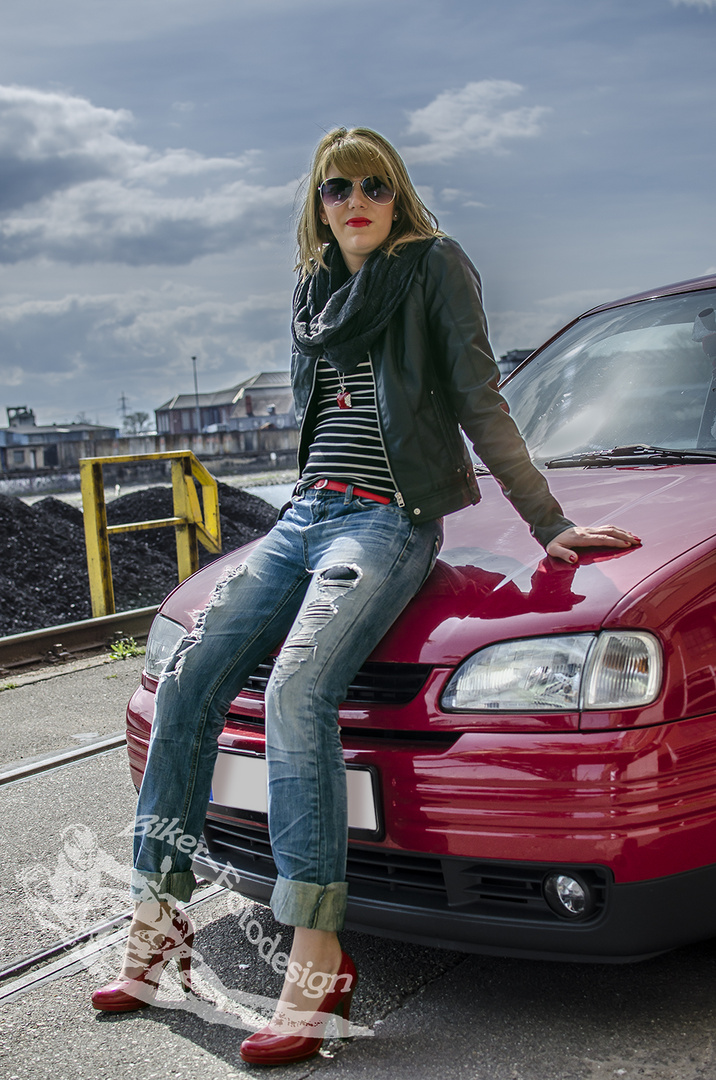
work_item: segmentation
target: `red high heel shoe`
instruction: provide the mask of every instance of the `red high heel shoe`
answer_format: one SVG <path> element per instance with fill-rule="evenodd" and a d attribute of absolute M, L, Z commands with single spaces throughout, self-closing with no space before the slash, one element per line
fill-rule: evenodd
<path fill-rule="evenodd" d="M 278 1031 L 276 1026 L 269 1025 L 249 1037 L 241 1044 L 240 1051 L 241 1058 L 248 1063 L 271 1065 L 286 1064 L 302 1060 L 316 1054 L 323 1043 L 326 1023 L 332 1013 L 342 1017 L 337 1022 L 341 1037 L 347 1037 L 349 1032 L 348 1018 L 353 994 L 357 981 L 357 973 L 354 963 L 346 953 L 342 953 L 341 963 L 337 973 L 332 979 L 333 987 L 324 997 L 320 1010 L 315 1013 L 312 1018 L 301 1025 L 301 1033 L 287 1035 Z"/>
<path fill-rule="evenodd" d="M 168 927 L 133 921 L 128 942 L 127 957 L 143 970 L 136 978 L 118 978 L 93 993 L 91 1000 L 93 1007 L 98 1010 L 112 1012 L 133 1011 L 150 1005 L 156 997 L 162 972 L 169 961 L 175 958 L 179 966 L 182 988 L 186 994 L 191 990 L 190 964 L 194 935 L 194 927 L 187 915 L 176 910 Z"/>

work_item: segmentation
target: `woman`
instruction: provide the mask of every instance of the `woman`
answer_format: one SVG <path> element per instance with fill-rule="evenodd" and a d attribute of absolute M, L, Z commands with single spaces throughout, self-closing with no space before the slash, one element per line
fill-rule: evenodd
<path fill-rule="evenodd" d="M 300 1060 L 320 1049 L 324 1017 L 335 1011 L 347 1016 L 357 972 L 337 941 L 346 907 L 346 781 L 336 713 L 354 675 L 429 574 L 441 545 L 441 517 L 480 499 L 475 474 L 463 442 L 461 427 L 536 537 L 554 557 L 576 562 L 576 547 L 595 545 L 626 548 L 640 542 L 629 531 L 612 527 L 576 528 L 562 513 L 527 451 L 496 387 L 498 374 L 487 338 L 478 274 L 458 244 L 444 235 L 418 196 L 395 149 L 374 131 L 338 129 L 327 134 L 316 150 L 298 230 L 300 279 L 294 296 L 292 378 L 297 415 L 301 421 L 298 484 L 289 508 L 244 564 L 218 583 L 207 609 L 173 656 L 158 688 L 152 741 L 138 806 L 139 820 L 179 819 L 183 848 L 145 834 L 136 836 L 133 894 L 137 904 L 121 978 L 93 995 L 94 1007 L 111 1011 L 135 1009 L 151 1000 L 165 962 L 177 957 L 187 985 L 192 928 L 175 906 L 192 895 L 191 855 L 202 829 L 220 732 L 228 706 L 259 662 L 285 638 L 266 691 L 266 746 L 269 780 L 269 828 L 278 877 L 270 905 L 277 919 L 296 928 L 287 977 L 272 1023 L 241 1044 L 245 1061 L 270 1064 Z"/>

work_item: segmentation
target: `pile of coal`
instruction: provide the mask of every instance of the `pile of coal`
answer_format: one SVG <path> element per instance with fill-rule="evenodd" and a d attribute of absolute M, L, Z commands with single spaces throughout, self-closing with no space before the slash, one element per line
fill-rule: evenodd
<path fill-rule="evenodd" d="M 16 497 L 0 495 L 0 637 L 91 617 L 82 511 L 50 496 L 29 507 Z M 177 583 L 175 531 L 170 527 L 116 535 L 109 539 L 116 607 L 118 611 L 158 604 Z M 266 533 L 276 521 L 277 511 L 263 500 L 243 490 L 218 483 L 223 553 L 227 552 Z M 109 525 L 173 517 L 172 489 L 154 486 L 116 499 L 106 506 Z M 200 546 L 200 566 L 217 558 Z"/>

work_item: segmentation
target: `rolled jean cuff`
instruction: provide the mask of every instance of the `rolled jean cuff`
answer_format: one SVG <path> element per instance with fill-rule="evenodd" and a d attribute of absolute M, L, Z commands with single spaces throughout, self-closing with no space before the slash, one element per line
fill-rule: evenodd
<path fill-rule="evenodd" d="M 348 886 L 347 882 L 337 882 L 321 885 L 283 878 L 279 875 L 271 897 L 270 906 L 277 921 L 289 925 L 334 932 L 341 930 L 344 924 L 346 911 Z"/>
<path fill-rule="evenodd" d="M 174 901 L 185 902 L 189 901 L 196 886 L 196 878 L 191 871 L 166 874 L 144 872 L 135 868 L 132 871 L 130 883 L 130 895 L 134 902 L 143 902 L 156 900 L 170 904 Z"/>

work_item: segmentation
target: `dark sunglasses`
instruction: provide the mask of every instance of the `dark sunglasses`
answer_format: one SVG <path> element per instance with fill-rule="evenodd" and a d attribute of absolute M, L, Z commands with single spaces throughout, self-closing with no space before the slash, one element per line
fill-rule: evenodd
<path fill-rule="evenodd" d="M 350 196 L 354 186 L 354 182 L 344 178 L 338 177 L 325 180 L 319 187 L 319 194 L 324 205 L 332 208 L 343 204 Z M 395 191 L 386 183 L 376 176 L 369 176 L 360 181 L 360 186 L 365 196 L 371 201 L 380 205 L 390 204 L 395 199 Z"/>

